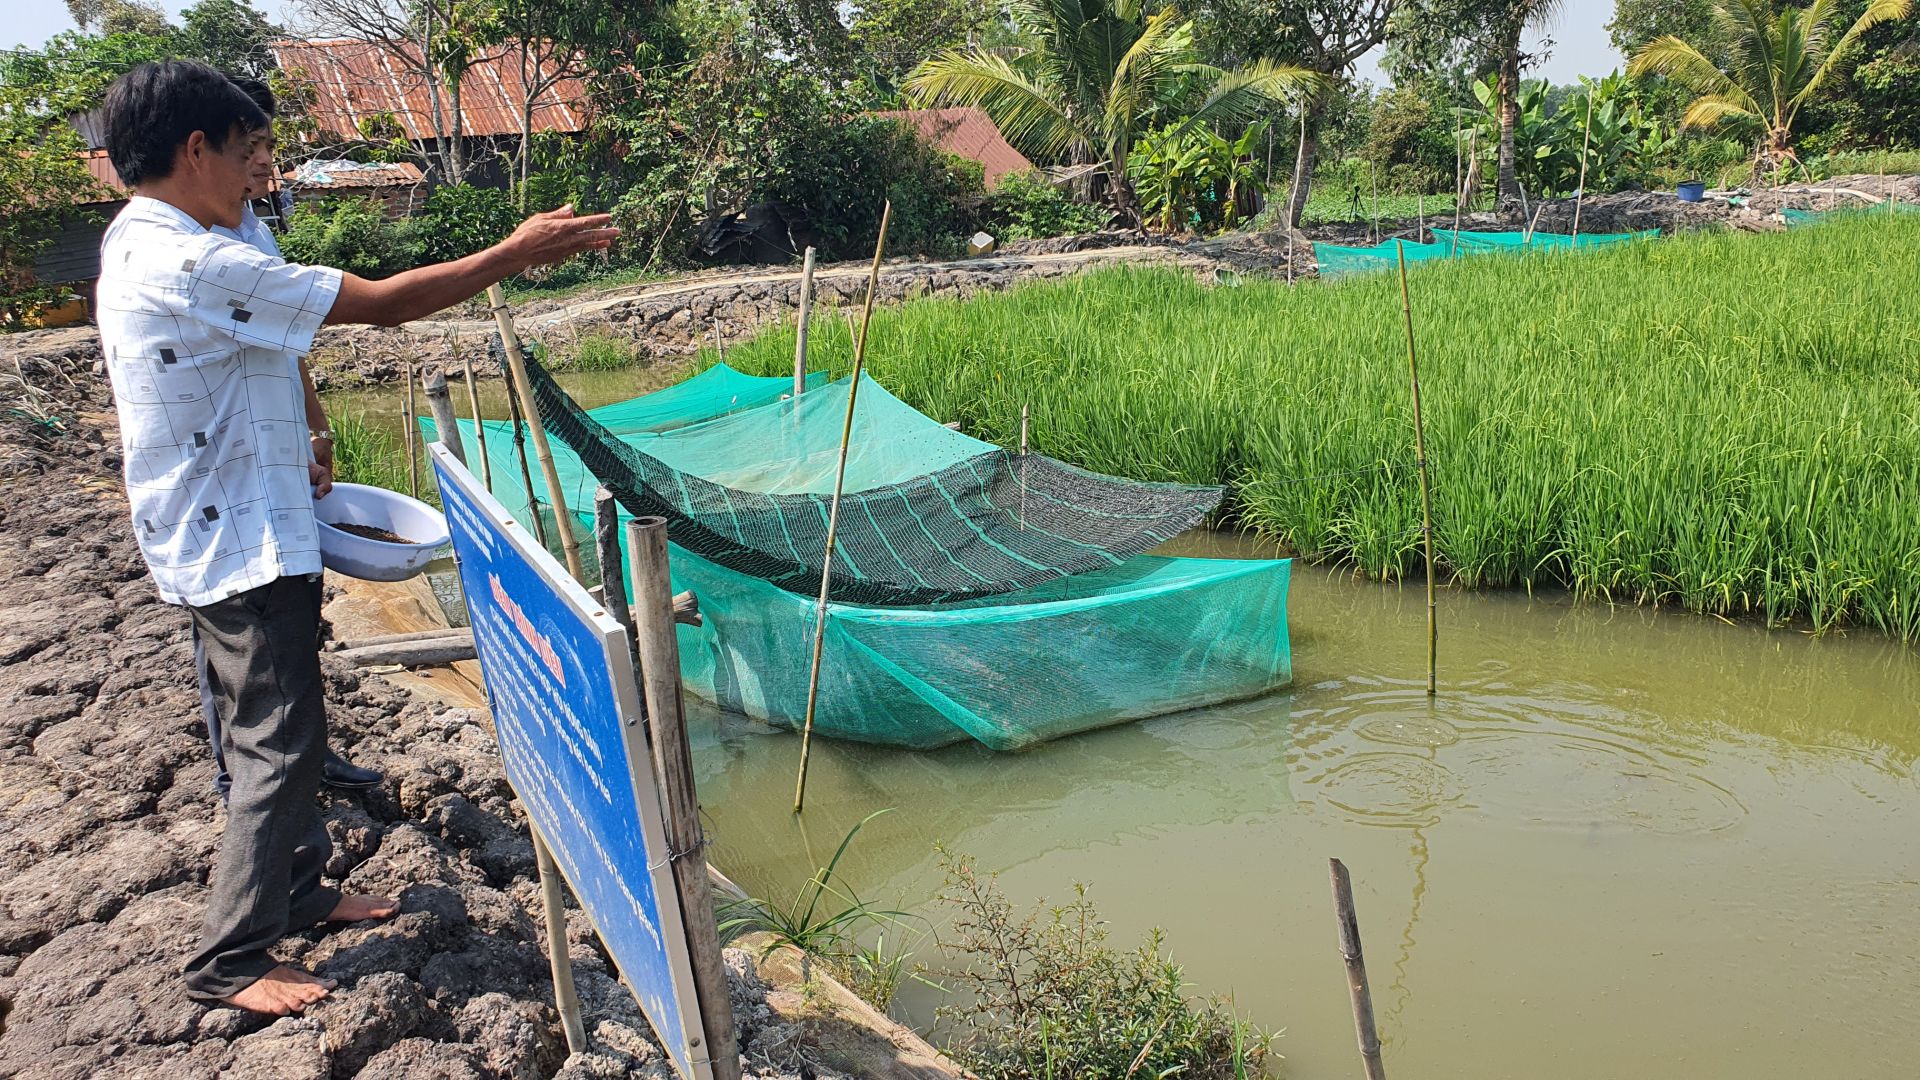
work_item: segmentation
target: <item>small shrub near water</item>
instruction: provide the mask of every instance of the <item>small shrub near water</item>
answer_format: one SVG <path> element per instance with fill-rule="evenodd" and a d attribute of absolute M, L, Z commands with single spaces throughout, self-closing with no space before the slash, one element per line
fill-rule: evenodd
<path fill-rule="evenodd" d="M 939 900 L 956 911 L 949 939 L 942 944 L 964 964 L 944 977 L 969 1000 L 942 1009 L 948 1051 L 985 1080 L 1044 1078 L 1099 1080 L 1175 1076 L 1207 1080 L 1257 1076 L 1272 1040 L 1237 1018 L 1222 999 L 1190 999 L 1182 971 L 1164 952 L 1165 942 L 1157 929 L 1133 951 L 1116 952 L 1083 886 L 1067 905 L 1019 915 L 991 877 L 981 878 L 970 858 L 941 853 L 946 882 Z"/>
<path fill-rule="evenodd" d="M 332 418 L 331 423 L 335 438 L 333 472 L 335 481 L 369 485 L 405 492 L 408 486 L 405 450 L 395 438 L 368 425 L 361 413 L 348 413 Z"/>
<path fill-rule="evenodd" d="M 594 333 L 581 336 L 571 348 L 570 355 L 565 358 L 565 365 L 573 371 L 602 371 L 619 369 L 632 364 L 635 358 L 635 345 L 633 341 L 610 334 Z"/>

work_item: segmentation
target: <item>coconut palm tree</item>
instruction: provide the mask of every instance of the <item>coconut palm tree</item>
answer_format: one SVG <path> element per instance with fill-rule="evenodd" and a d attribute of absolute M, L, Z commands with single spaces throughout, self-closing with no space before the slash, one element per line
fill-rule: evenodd
<path fill-rule="evenodd" d="M 1275 101 L 1319 88 L 1326 77 L 1301 67 L 1261 61 L 1230 71 L 1200 62 L 1194 47 L 1192 23 L 1180 20 L 1172 6 L 1149 13 L 1142 0 L 1014 0 L 1009 7 L 1015 22 L 1035 39 L 1031 47 L 953 49 L 926 60 L 908 76 L 903 89 L 920 104 L 979 106 L 992 118 L 1009 141 L 1036 161 L 1101 165 L 1117 210 L 1138 223 L 1138 203 L 1128 178 L 1127 159 L 1136 137 L 1149 130 L 1170 126 L 1177 135 L 1202 126 L 1237 134 Z"/>
<path fill-rule="evenodd" d="M 1756 132 L 1755 168 L 1760 171 L 1795 158 L 1791 147 L 1800 108 L 1843 67 L 1849 52 L 1867 30 L 1886 21 L 1902 18 L 1911 12 L 1912 0 L 1869 0 L 1866 9 L 1842 35 L 1834 36 L 1842 14 L 1836 0 L 1816 0 L 1806 8 L 1787 7 L 1775 16 L 1767 0 L 1728 0 L 1715 8 L 1715 21 L 1728 44 L 1725 68 L 1715 65 L 1698 46 L 1671 34 L 1651 41 L 1634 55 L 1627 66 L 1630 75 L 1665 75 L 1700 96 L 1687 107 L 1681 125 L 1692 128 L 1731 128 Z"/>

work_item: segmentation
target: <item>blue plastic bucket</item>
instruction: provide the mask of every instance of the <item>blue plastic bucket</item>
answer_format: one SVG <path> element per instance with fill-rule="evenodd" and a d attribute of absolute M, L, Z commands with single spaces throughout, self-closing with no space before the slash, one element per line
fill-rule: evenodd
<path fill-rule="evenodd" d="M 1686 181 L 1678 184 L 1676 190 L 1679 200 L 1685 202 L 1701 202 L 1706 187 L 1702 181 Z"/>

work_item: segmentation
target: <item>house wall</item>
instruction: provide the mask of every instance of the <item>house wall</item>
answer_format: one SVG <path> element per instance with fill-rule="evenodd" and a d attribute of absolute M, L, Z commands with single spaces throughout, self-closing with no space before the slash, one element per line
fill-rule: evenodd
<path fill-rule="evenodd" d="M 72 284 L 94 281 L 100 274 L 100 246 L 106 227 L 126 204 L 125 200 L 83 206 L 64 219 L 52 242 L 35 261 L 34 272 L 38 280 L 47 284 Z"/>

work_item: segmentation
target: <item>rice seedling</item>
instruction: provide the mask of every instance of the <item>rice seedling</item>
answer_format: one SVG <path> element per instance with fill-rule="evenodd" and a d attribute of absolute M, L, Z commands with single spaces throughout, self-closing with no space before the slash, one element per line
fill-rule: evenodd
<path fill-rule="evenodd" d="M 1696 235 L 1584 253 L 1465 259 L 1416 267 L 1412 284 L 1434 478 L 1437 546 L 1454 581 L 1468 586 L 1565 587 L 1584 597 L 1662 604 L 1822 629 L 1850 622 L 1913 640 L 1920 627 L 1920 329 L 1910 293 L 1920 277 L 1920 215 L 1874 216 L 1785 233 Z M 1297 287 L 1255 281 L 1213 290 L 1174 270 L 1115 270 L 964 301 L 938 298 L 875 314 L 870 372 L 915 407 L 983 438 L 1013 445 L 1023 403 L 1031 408 L 1033 448 L 1089 468 L 1141 479 L 1229 484 L 1231 520 L 1317 560 L 1338 560 L 1384 580 L 1418 569 L 1418 512 L 1397 281 L 1385 275 Z M 730 351 L 728 363 L 764 375 L 791 370 L 790 328 Z M 813 360 L 844 375 L 850 354 L 844 335 L 815 334 Z"/>
<path fill-rule="evenodd" d="M 345 412 L 334 417 L 331 423 L 335 440 L 333 468 L 335 481 L 371 485 L 402 492 L 407 486 L 405 452 L 396 438 L 368 424 L 361 412 Z"/>

